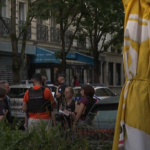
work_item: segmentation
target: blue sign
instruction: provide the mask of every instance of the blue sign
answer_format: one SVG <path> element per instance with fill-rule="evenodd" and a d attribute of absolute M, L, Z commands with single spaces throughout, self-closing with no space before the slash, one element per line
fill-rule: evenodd
<path fill-rule="evenodd" d="M 52 52 L 48 50 L 47 50 L 37 47 L 36 50 L 36 56 L 33 56 L 32 59 L 32 63 L 60 63 L 60 60 L 55 58 L 55 56 L 54 52 Z"/>
<path fill-rule="evenodd" d="M 76 60 L 76 53 L 71 53 L 71 52 L 67 54 L 66 57 L 68 59 L 72 59 Z"/>

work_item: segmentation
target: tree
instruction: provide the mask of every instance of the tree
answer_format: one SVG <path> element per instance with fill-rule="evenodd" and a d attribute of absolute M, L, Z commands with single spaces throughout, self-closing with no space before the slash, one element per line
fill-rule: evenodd
<path fill-rule="evenodd" d="M 66 56 L 70 50 L 74 39 L 77 32 L 79 28 L 80 22 L 82 18 L 84 9 L 84 5 L 83 0 L 44 0 L 47 2 L 45 7 L 45 4 L 43 4 L 43 0 L 40 0 L 35 2 L 35 7 L 39 7 L 39 5 L 44 8 L 41 12 L 41 13 L 36 16 L 38 18 L 45 19 L 45 20 L 50 18 L 52 14 L 56 18 L 56 22 L 58 26 L 59 24 L 59 31 L 58 29 L 59 34 L 61 47 L 61 51 L 55 55 L 59 58 L 62 59 L 61 64 L 59 71 L 65 73 L 66 71 Z M 68 30 L 71 27 L 74 29 L 67 35 Z M 69 39 L 69 43 L 67 46 L 66 43 L 66 39 Z M 35 10 L 37 10 L 36 8 Z"/>
<path fill-rule="evenodd" d="M 34 16 L 30 16 L 30 12 L 32 5 L 31 0 L 28 0 L 28 10 L 26 19 L 25 23 L 21 26 L 19 26 L 20 31 L 17 36 L 16 27 L 16 0 L 10 0 L 11 6 L 11 23 L 10 27 L 9 27 L 4 18 L 3 18 L 0 13 L 0 19 L 7 30 L 9 36 L 11 40 L 12 50 L 12 65 L 13 79 L 13 83 L 16 84 L 20 82 L 20 71 L 22 64 L 25 52 L 26 43 L 28 27 L 29 27 Z M 21 53 L 19 54 L 18 51 L 18 43 L 20 39 L 22 42 Z M 2 0 L 1 2 L 0 0 L 0 7 L 6 7 Z M 19 58 L 18 59 L 18 54 L 19 56 Z"/>
<path fill-rule="evenodd" d="M 107 50 L 109 46 L 111 46 L 113 44 L 115 46 L 121 45 L 119 44 L 122 43 L 123 39 L 123 23 L 124 13 L 121 1 L 119 0 L 114 1 L 108 0 L 103 1 L 95 0 L 88 0 L 86 3 L 86 9 L 83 18 L 81 22 L 81 27 L 80 34 L 87 36 L 90 42 L 90 46 L 91 45 L 90 49 L 94 58 L 94 82 L 97 83 L 98 83 L 100 71 L 99 68 L 99 57 L 101 53 Z M 112 37 L 110 40 L 106 41 L 106 37 L 107 35 L 111 35 Z"/>

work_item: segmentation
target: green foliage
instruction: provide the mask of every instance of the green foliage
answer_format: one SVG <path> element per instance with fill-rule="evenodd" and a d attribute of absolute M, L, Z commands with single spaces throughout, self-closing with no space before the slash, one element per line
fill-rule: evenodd
<path fill-rule="evenodd" d="M 106 50 L 116 39 L 118 42 L 122 42 L 123 36 L 123 23 L 124 13 L 123 9 L 122 2 L 118 0 L 114 1 L 110 0 L 101 1 L 97 0 L 88 0 L 86 4 L 86 12 L 83 17 L 81 24 L 82 27 L 80 33 L 82 34 L 86 34 L 90 40 L 92 51 L 92 52 L 99 51 L 99 52 L 102 51 Z M 106 38 L 103 38 L 108 34 L 113 35 L 111 40 L 106 42 L 105 43 Z M 98 45 L 101 40 L 102 42 L 101 46 L 100 44 L 100 49 L 98 49 Z M 120 39 L 119 36 L 122 36 Z"/>
<path fill-rule="evenodd" d="M 13 130 L 11 126 L 6 126 L 5 122 L 3 121 L 1 122 L 0 123 L 0 141 L 1 139 L 0 145 L 0 149 L 7 150 L 50 150 L 48 149 L 55 150 L 67 150 L 65 149 L 74 150 L 88 150 L 88 141 L 85 139 L 78 138 L 74 138 L 74 141 L 72 141 L 72 138 L 68 136 L 67 138 L 66 136 L 66 132 L 65 132 L 60 130 L 60 123 L 57 127 L 53 127 L 48 130 L 45 130 L 45 124 L 41 124 L 38 129 L 33 129 L 30 133 L 23 131 L 19 130 L 16 126 Z M 68 134 L 70 132 L 68 131 L 67 131 Z"/>
<path fill-rule="evenodd" d="M 10 126 L 6 125 L 6 121 L 5 120 L 0 122 L 0 149 L 5 150 L 111 150 L 112 148 L 112 142 L 110 142 L 110 140 L 112 141 L 112 135 L 110 139 L 108 133 L 101 133 L 97 130 L 86 126 L 79 126 L 73 134 L 70 134 L 70 130 L 65 131 L 62 129 L 60 124 L 59 124 L 55 127 L 51 127 L 48 131 L 46 128 L 46 124 L 42 123 L 37 127 L 39 128 L 35 128 L 29 132 L 19 130 L 20 123 L 16 123 L 14 122 L 13 126 Z M 92 130 L 92 133 L 95 132 L 94 134 L 90 136 L 89 134 Z"/>

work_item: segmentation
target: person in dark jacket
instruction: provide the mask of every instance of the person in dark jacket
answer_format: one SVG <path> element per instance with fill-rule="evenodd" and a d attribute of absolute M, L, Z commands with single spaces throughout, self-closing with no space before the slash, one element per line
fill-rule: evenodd
<path fill-rule="evenodd" d="M 4 100 L 6 97 L 6 90 L 4 88 L 0 87 L 0 121 L 2 121 L 7 114 L 8 112 L 7 107 L 4 101 Z"/>
<path fill-rule="evenodd" d="M 4 100 L 6 107 L 6 108 L 8 111 L 6 117 L 6 118 L 8 122 L 8 123 L 12 124 L 14 119 L 14 116 L 11 115 L 10 99 L 8 95 L 10 90 L 9 85 L 9 83 L 5 80 L 1 80 L 0 83 L 0 87 L 4 88 L 6 91 L 6 96 Z"/>
<path fill-rule="evenodd" d="M 65 82 L 65 75 L 63 74 L 58 74 L 58 79 L 59 85 L 56 90 L 56 96 L 58 103 L 58 107 L 57 107 L 59 111 L 60 105 L 62 102 L 64 98 L 64 93 L 65 89 L 67 86 Z"/>
<path fill-rule="evenodd" d="M 41 122 L 45 122 L 46 126 L 46 130 L 47 129 L 51 126 L 51 123 L 50 111 L 49 107 L 52 103 L 53 105 L 54 99 L 50 90 L 49 89 L 42 86 L 42 78 L 40 74 L 39 73 L 35 73 L 32 78 L 33 83 L 34 87 L 27 90 L 24 96 L 23 101 L 22 110 L 27 113 L 28 113 L 28 125 L 29 131 L 33 129 L 34 128 L 38 128 L 41 123 Z"/>

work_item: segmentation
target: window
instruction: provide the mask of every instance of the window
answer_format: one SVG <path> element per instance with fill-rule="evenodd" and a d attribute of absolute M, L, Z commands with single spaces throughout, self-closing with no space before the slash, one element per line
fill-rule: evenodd
<path fill-rule="evenodd" d="M 110 89 L 104 88 L 98 88 L 100 89 L 96 89 L 95 94 L 95 95 L 99 97 L 100 96 L 114 96 L 116 95 L 109 90 Z"/>
<path fill-rule="evenodd" d="M 82 97 L 81 92 L 80 94 L 81 89 L 82 88 L 78 89 L 74 89 L 74 97 Z"/>
<path fill-rule="evenodd" d="M 37 24 L 39 25 L 43 25 L 43 20 L 39 18 L 37 20 Z"/>
<path fill-rule="evenodd" d="M 56 19 L 54 15 L 52 13 L 51 15 L 51 27 L 56 27 Z"/>
<path fill-rule="evenodd" d="M 116 85 L 121 85 L 121 64 L 117 63 L 116 66 Z"/>
<path fill-rule="evenodd" d="M 6 4 L 6 0 L 1 0 L 1 3 L 4 5 L 0 8 L 1 12 L 0 12 L 2 17 L 8 17 L 6 16 L 7 10 L 6 12 L 7 7 Z"/>
<path fill-rule="evenodd" d="M 43 68 L 41 69 L 36 69 L 36 73 L 40 73 L 42 76 L 46 76 L 47 80 L 50 80 L 51 82 L 51 69 L 47 68 Z"/>
<path fill-rule="evenodd" d="M 108 66 L 108 72 L 109 70 L 108 75 L 109 81 L 109 85 L 113 85 L 113 69 L 114 71 L 113 67 L 113 63 L 109 63 Z"/>
<path fill-rule="evenodd" d="M 21 21 L 25 21 L 26 20 L 25 17 L 25 4 L 21 2 L 19 2 L 19 20 Z"/>

